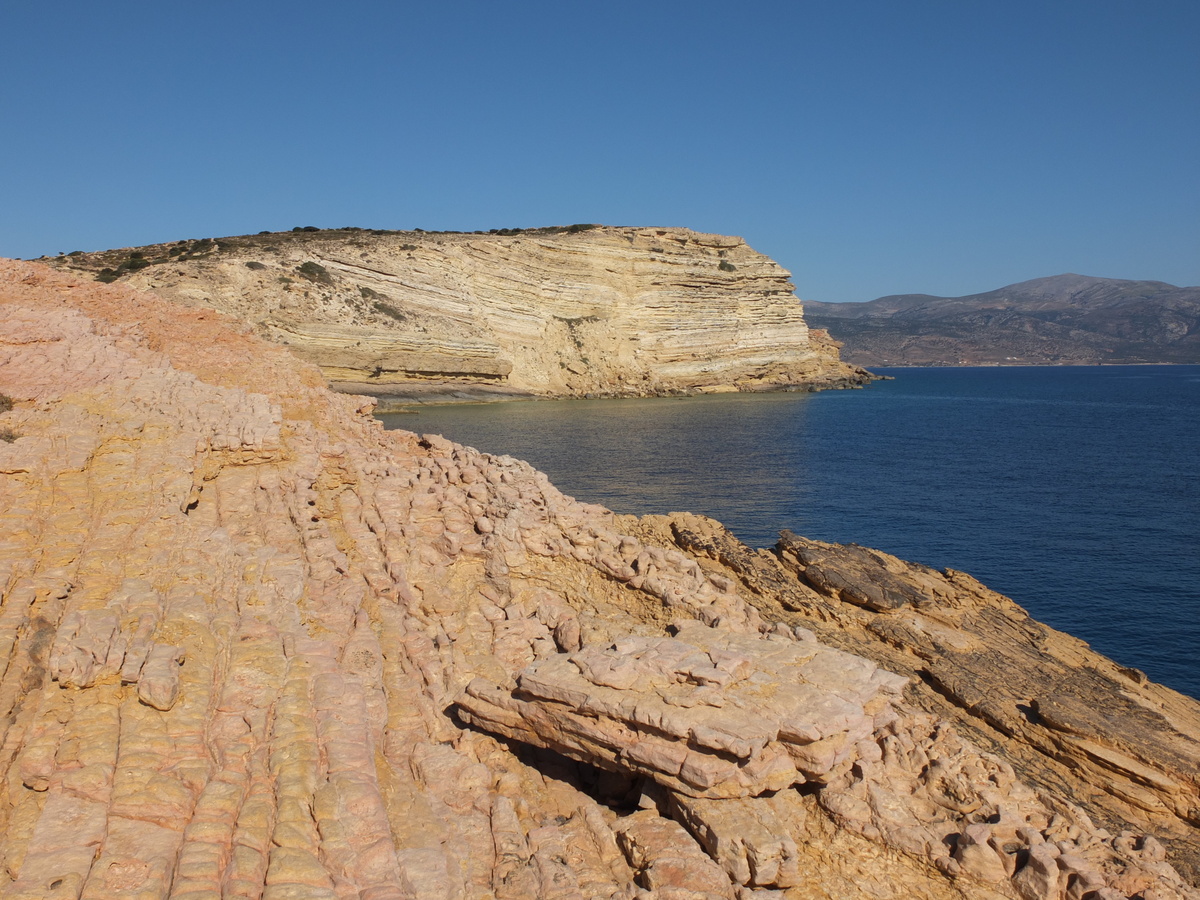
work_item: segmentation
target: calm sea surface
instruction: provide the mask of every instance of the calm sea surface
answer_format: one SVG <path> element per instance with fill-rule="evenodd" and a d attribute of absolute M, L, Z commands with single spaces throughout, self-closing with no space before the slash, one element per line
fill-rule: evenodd
<path fill-rule="evenodd" d="M 878 369 L 896 379 L 861 390 L 802 394 L 726 395 L 681 399 L 529 402 L 421 408 L 417 415 L 383 416 L 386 426 L 442 435 L 484 451 L 521 457 L 547 473 L 562 491 L 623 513 L 699 512 L 716 517 L 750 546 L 771 546 L 783 527 L 815 539 L 864 544 L 933 566 L 962 569 L 1025 606 L 1037 619 L 1087 640 L 1095 649 L 1195 697 L 1200 692 L 1200 366 Z"/>

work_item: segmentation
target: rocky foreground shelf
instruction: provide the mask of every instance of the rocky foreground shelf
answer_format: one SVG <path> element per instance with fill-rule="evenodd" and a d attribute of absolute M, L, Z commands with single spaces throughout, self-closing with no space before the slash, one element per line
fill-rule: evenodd
<path fill-rule="evenodd" d="M 693 516 L 626 518 L 564 496 L 528 465 L 429 437 L 382 430 L 364 400 L 327 392 L 318 372 L 212 310 L 182 308 L 121 286 L 78 282 L 33 263 L 0 262 L 0 392 L 14 402 L 0 420 L 0 713 L 3 717 L 0 798 L 0 896 L 16 898 L 688 898 L 1194 898 L 1200 851 L 1200 705 L 1028 618 L 1020 608 L 961 573 L 928 570 L 864 548 L 824 545 L 786 534 L 773 552 L 748 550 L 712 521 Z"/>

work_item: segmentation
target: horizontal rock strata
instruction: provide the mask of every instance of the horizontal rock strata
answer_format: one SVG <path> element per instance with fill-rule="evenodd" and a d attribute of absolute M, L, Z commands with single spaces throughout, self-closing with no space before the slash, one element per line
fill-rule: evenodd
<path fill-rule="evenodd" d="M 473 388 L 502 388 L 511 396 L 641 396 L 672 393 L 855 386 L 870 381 L 866 372 L 839 362 L 835 345 L 809 332 L 787 271 L 737 238 L 673 228 L 594 228 L 578 233 L 544 228 L 517 235 L 345 231 L 286 233 L 173 244 L 59 258 L 54 264 L 117 279 L 187 305 L 212 307 L 254 323 L 259 332 L 318 365 L 332 382 L 381 395 L 423 397 L 435 383 L 441 399 Z"/>
<path fill-rule="evenodd" d="M 378 426 L 366 400 L 327 392 L 318 371 L 213 310 L 182 308 L 123 287 L 74 281 L 39 265 L 1 261 L 0 266 L 0 393 L 5 397 L 0 448 L 0 893 L 5 898 L 621 898 L 952 898 L 1196 898 L 1193 802 L 1198 707 L 1037 624 L 966 576 L 919 569 L 877 553 L 785 537 L 775 554 L 753 553 L 700 517 L 626 519 L 563 495 L 525 463 Z"/>
<path fill-rule="evenodd" d="M 711 799 L 753 796 L 828 777 L 834 768 L 857 760 L 856 742 L 871 735 L 873 716 L 888 708 L 882 688 L 898 690 L 904 681 L 861 659 L 811 642 L 780 641 L 773 647 L 757 639 L 725 634 L 701 625 L 681 625 L 675 638 L 625 637 L 605 647 L 592 646 L 535 663 L 522 671 L 511 694 L 481 678 L 471 682 L 458 704 L 466 719 L 484 728 L 613 770 L 636 772 L 686 795 Z"/>

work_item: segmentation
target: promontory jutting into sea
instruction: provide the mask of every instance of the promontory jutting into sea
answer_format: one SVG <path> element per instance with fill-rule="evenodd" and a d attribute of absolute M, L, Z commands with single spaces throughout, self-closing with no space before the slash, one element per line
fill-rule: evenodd
<path fill-rule="evenodd" d="M 639 898 L 845 897 L 1019 900 L 1199 900 L 1200 892 L 1200 701 L 1196 673 L 1199 366 L 1096 366 L 1147 359 L 1134 319 L 1184 357 L 1196 330 L 1193 290 L 1064 275 L 955 301 L 955 362 L 969 361 L 986 319 L 1005 324 L 1004 362 L 1029 362 L 1037 347 L 1076 367 L 867 369 L 839 357 L 839 341 L 807 323 L 788 272 L 738 239 L 679 228 L 575 226 L 468 233 L 313 228 L 0 263 L 0 716 L 4 723 L 0 895 L 15 898 Z M 946 352 L 948 338 L 928 334 L 935 299 L 906 296 L 847 317 L 891 352 Z M 1038 292 L 1043 328 L 1026 321 L 1028 294 Z"/>

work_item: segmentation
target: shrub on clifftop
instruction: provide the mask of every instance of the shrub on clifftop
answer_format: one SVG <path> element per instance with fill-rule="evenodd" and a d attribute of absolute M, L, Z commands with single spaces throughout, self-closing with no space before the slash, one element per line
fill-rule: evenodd
<path fill-rule="evenodd" d="M 21 436 L 21 435 L 9 427 L 0 427 L 0 441 L 11 443 Z M 14 406 L 12 398 L 5 394 L 0 393 L 0 414 L 10 411 Z"/>
<path fill-rule="evenodd" d="M 305 278 L 315 283 L 332 284 L 333 279 L 325 268 L 317 263 L 309 261 L 298 266 L 296 271 Z"/>

